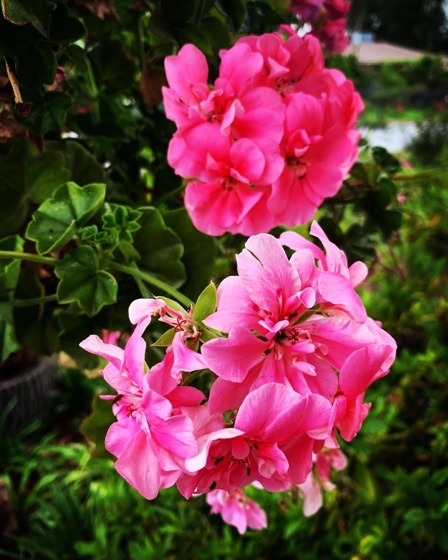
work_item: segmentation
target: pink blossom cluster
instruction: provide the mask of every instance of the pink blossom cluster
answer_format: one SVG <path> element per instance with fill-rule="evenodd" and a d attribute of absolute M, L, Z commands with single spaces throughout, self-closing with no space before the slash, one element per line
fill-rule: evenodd
<path fill-rule="evenodd" d="M 185 193 L 185 205 L 196 228 L 215 237 L 226 232 L 250 235 L 265 232 L 281 224 L 289 227 L 308 222 L 325 199 L 337 193 L 357 156 L 359 135 L 353 128 L 363 104 L 351 81 L 335 69 L 325 69 L 319 41 L 310 35 L 302 38 L 292 32 L 286 41 L 280 33 L 242 37 L 232 48 L 220 52 L 221 61 L 218 77 L 211 87 L 208 82 L 208 67 L 206 57 L 193 45 L 185 45 L 178 54 L 164 59 L 169 88 L 163 88 L 166 116 L 176 123 L 177 130 L 169 144 L 168 161 L 178 175 L 188 180 Z"/>
<path fill-rule="evenodd" d="M 242 533 L 247 527 L 261 528 L 266 522 L 259 507 L 242 494 L 243 487 L 254 484 L 269 491 L 298 490 L 305 498 L 305 514 L 312 514 L 322 504 L 321 487 L 331 487 L 330 472 L 345 467 L 345 459 L 339 448 L 338 435 L 348 442 L 355 437 L 368 413 L 370 404 L 364 402 L 365 391 L 376 380 L 387 374 L 395 357 L 396 343 L 377 323 L 369 318 L 355 289 L 366 277 L 367 269 L 360 261 L 348 267 L 346 255 L 331 242 L 315 221 L 310 232 L 322 242 L 324 250 L 294 232 L 285 232 L 278 239 L 268 234 L 259 234 L 249 238 L 244 249 L 237 257 L 238 275 L 225 278 L 218 288 L 216 310 L 198 323 L 192 309 L 186 310 L 164 298 L 135 300 L 129 308 L 130 321 L 136 326 L 124 349 L 92 335 L 80 344 L 84 349 L 108 360 L 102 375 L 116 393 L 110 397 L 116 420 L 107 433 L 106 447 L 117 459 L 115 466 L 118 472 L 147 499 L 155 498 L 160 489 L 175 485 L 185 498 L 200 494 L 210 494 L 208 502 Z M 145 364 L 146 343 L 142 335 L 155 316 L 170 327 L 171 340 L 162 361 L 149 368 Z M 200 375 L 209 376 L 212 372 L 209 394 L 205 394 L 190 383 Z"/>
<path fill-rule="evenodd" d="M 290 10 L 304 23 L 310 24 L 312 28 L 311 34 L 318 39 L 326 51 L 330 54 L 344 52 L 349 44 L 349 38 L 346 31 L 347 27 L 347 21 L 346 17 L 350 9 L 351 0 L 292 0 Z"/>

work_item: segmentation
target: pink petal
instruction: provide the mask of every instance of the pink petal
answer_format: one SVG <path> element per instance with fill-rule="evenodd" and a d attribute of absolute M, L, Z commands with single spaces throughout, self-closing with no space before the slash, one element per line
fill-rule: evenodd
<path fill-rule="evenodd" d="M 300 289 L 300 280 L 297 273 L 290 263 L 280 243 L 272 236 L 263 234 L 251 237 L 246 243 L 246 248 L 237 256 L 238 272 L 241 279 L 252 300 L 262 309 L 271 311 L 275 317 L 279 313 L 282 304 L 294 293 Z"/>
<path fill-rule="evenodd" d="M 113 364 L 120 371 L 124 353 L 122 349 L 114 345 L 105 343 L 96 335 L 91 335 L 79 344 L 81 348 L 91 353 L 102 357 Z"/>
<path fill-rule="evenodd" d="M 326 272 L 322 271 L 318 277 L 318 291 L 323 299 L 325 301 L 339 306 L 343 306 L 353 319 L 360 322 L 364 322 L 367 318 L 367 314 L 363 304 L 360 298 L 353 288 L 350 280 L 335 272 Z"/>
<path fill-rule="evenodd" d="M 255 329 L 259 320 L 258 309 L 250 298 L 241 280 L 238 276 L 231 276 L 224 279 L 218 287 L 217 298 L 217 311 L 209 316 L 204 320 L 204 324 L 209 327 L 214 328 L 226 333 L 229 333 L 236 323 L 242 327 L 246 327 L 250 329 Z"/>
<path fill-rule="evenodd" d="M 115 464 L 115 468 L 123 478 L 141 494 L 145 498 L 151 500 L 157 496 L 159 491 L 161 470 L 157 460 L 147 443 L 145 434 L 141 429 L 128 444 Z"/>
<path fill-rule="evenodd" d="M 192 92 L 192 88 L 198 84 L 206 84 L 208 79 L 208 66 L 206 58 L 198 48 L 191 44 L 187 44 L 182 47 L 177 55 L 173 56 L 169 56 L 165 58 L 165 69 L 168 82 L 170 86 L 176 93 L 179 98 L 186 104 L 196 101 L 196 99 Z"/>
<path fill-rule="evenodd" d="M 182 458 L 190 458 L 196 455 L 198 450 L 196 440 L 193 434 L 193 425 L 191 419 L 183 415 L 178 415 L 165 420 L 161 419 L 153 419 L 151 422 L 151 434 L 161 447 L 172 452 L 173 454 Z"/>
<path fill-rule="evenodd" d="M 373 381 L 384 363 L 395 350 L 388 345 L 372 344 L 356 350 L 347 358 L 340 372 L 339 383 L 342 390 L 348 399 L 353 399 L 359 394 L 364 393 Z"/>
<path fill-rule="evenodd" d="M 206 343 L 202 347 L 201 351 L 207 367 L 224 380 L 239 383 L 243 381 L 250 370 L 264 359 L 264 352 L 267 347 L 266 343 L 256 338 L 248 329 L 240 327 L 236 327 L 231 331 L 228 339 L 221 338 L 217 338 Z"/>

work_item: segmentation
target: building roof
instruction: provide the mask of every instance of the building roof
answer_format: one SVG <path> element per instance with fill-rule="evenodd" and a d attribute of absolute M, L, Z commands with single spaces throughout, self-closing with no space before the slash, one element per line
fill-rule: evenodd
<path fill-rule="evenodd" d="M 356 56 L 361 64 L 379 64 L 383 62 L 400 62 L 417 60 L 424 56 L 427 53 L 386 43 L 374 42 L 361 42 L 359 43 L 352 43 L 344 53 L 348 55 L 351 54 Z"/>

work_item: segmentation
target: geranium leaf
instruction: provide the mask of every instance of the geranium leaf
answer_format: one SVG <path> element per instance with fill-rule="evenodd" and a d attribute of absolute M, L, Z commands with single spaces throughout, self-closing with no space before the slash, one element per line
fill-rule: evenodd
<path fill-rule="evenodd" d="M 183 242 L 185 251 L 182 260 L 185 266 L 187 273 L 187 281 L 181 290 L 191 298 L 195 298 L 199 295 L 201 287 L 209 282 L 215 265 L 215 260 L 217 253 L 217 245 L 215 239 L 200 232 L 194 227 L 185 209 L 177 209 L 164 214 L 165 221 L 178 235 Z"/>
<path fill-rule="evenodd" d="M 198 322 L 200 322 L 211 314 L 216 310 L 217 300 L 217 292 L 215 284 L 212 281 L 200 294 L 194 307 L 193 315 L 193 319 Z"/>
<path fill-rule="evenodd" d="M 82 246 L 66 254 L 64 258 L 55 268 L 55 274 L 60 280 L 57 291 L 58 303 L 77 303 L 82 310 L 89 316 L 95 315 L 106 305 L 116 303 L 118 285 L 114 277 L 108 272 L 100 269 L 96 255 L 91 247 Z"/>
<path fill-rule="evenodd" d="M 93 155 L 79 142 L 71 140 L 61 142 L 51 141 L 45 143 L 46 152 L 51 152 L 51 154 L 62 153 L 65 159 L 65 167 L 70 171 L 69 179 L 79 185 L 85 185 L 91 183 L 99 183 L 104 181 L 105 174 L 101 165 Z"/>
<path fill-rule="evenodd" d="M 2 11 L 5 19 L 11 23 L 18 25 L 30 24 L 45 37 L 47 38 L 51 20 L 52 6 L 47 0 L 1 0 Z"/>
<path fill-rule="evenodd" d="M 39 203 L 50 197 L 55 190 L 69 179 L 69 171 L 65 168 L 63 155 L 58 153 L 41 153 L 33 142 L 27 139 L 22 139 L 15 143 L 6 156 L 0 158 L 0 201 L 0 236 L 17 231 L 21 226 L 27 214 L 28 200 Z"/>
<path fill-rule="evenodd" d="M 217 4 L 218 8 L 230 18 L 236 31 L 240 28 L 246 16 L 246 11 L 245 4 L 240 0 L 218 0 Z"/>
<path fill-rule="evenodd" d="M 0 302 L 0 359 L 2 362 L 6 360 L 10 354 L 18 349 L 18 345 L 16 340 L 14 327 L 12 313 L 12 305 L 8 302 Z"/>
<path fill-rule="evenodd" d="M 20 272 L 21 264 L 18 259 L 0 259 L 0 301 L 9 301 L 12 299 L 18 280 Z M 23 239 L 18 236 L 12 236 L 0 240 L 0 250 L 7 251 L 22 252 L 24 243 Z"/>
<path fill-rule="evenodd" d="M 164 347 L 170 346 L 174 338 L 175 334 L 175 330 L 173 328 L 168 330 L 159 337 L 151 346 Z"/>
<path fill-rule="evenodd" d="M 138 263 L 140 268 L 169 283 L 175 287 L 181 286 L 185 281 L 186 276 L 184 266 L 181 261 L 184 250 L 183 244 L 176 233 L 169 227 L 165 223 L 164 219 L 159 211 L 154 208 L 147 207 L 138 209 L 143 213 L 138 222 L 142 228 L 133 235 L 135 248 L 142 258 Z"/>
<path fill-rule="evenodd" d="M 53 197 L 45 202 L 36 210 L 26 232 L 26 238 L 36 242 L 37 251 L 41 254 L 52 252 L 62 247 L 73 237 L 74 233 L 88 221 L 101 207 L 104 201 L 105 189 L 105 184 L 93 184 L 80 187 L 74 183 L 70 182 L 62 186 L 54 193 Z"/>

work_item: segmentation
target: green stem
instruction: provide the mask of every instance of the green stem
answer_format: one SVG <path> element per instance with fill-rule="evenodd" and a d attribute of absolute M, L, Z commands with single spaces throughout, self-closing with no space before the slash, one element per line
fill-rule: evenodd
<path fill-rule="evenodd" d="M 186 386 L 191 385 L 196 378 L 203 373 L 203 370 L 200 370 L 193 373 L 190 373 L 186 379 L 180 384 Z"/>
<path fill-rule="evenodd" d="M 176 299 L 185 306 L 188 307 L 193 303 L 191 300 L 176 289 L 163 281 L 142 270 L 110 261 L 106 264 L 111 268 L 134 277 L 134 279 L 140 279 L 155 287 L 160 289 Z"/>
<path fill-rule="evenodd" d="M 45 257 L 40 255 L 27 253 L 23 253 L 14 251 L 0 251 L 0 259 L 16 259 L 42 263 L 43 264 L 56 265 L 60 260 L 55 258 L 49 257 Z"/>
<path fill-rule="evenodd" d="M 179 187 L 178 187 L 167 193 L 155 201 L 153 202 L 158 205 L 176 196 L 180 193 L 185 189 L 185 184 L 183 184 Z"/>
<path fill-rule="evenodd" d="M 150 292 L 144 283 L 140 278 L 134 276 L 134 279 L 138 287 L 142 297 L 145 298 L 150 298 L 151 296 Z M 139 270 L 136 264 L 134 262 L 131 266 L 137 271 Z"/>
<path fill-rule="evenodd" d="M 13 307 L 24 307 L 43 304 L 51 302 L 57 301 L 57 297 L 56 293 L 51 295 L 38 297 L 34 298 L 26 299 L 16 299 L 12 300 Z"/>

